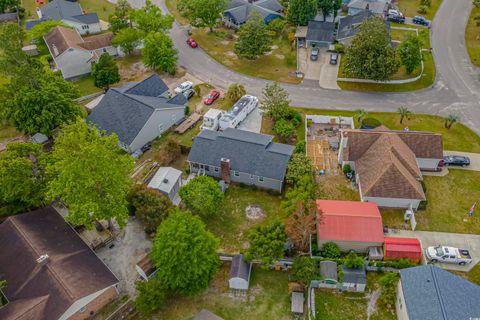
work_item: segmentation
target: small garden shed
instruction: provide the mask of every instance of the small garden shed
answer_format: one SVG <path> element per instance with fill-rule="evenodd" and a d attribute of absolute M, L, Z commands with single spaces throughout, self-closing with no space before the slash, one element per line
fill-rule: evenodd
<path fill-rule="evenodd" d="M 344 288 L 344 290 L 352 292 L 364 292 L 366 285 L 366 271 L 364 265 L 362 268 L 354 269 L 345 267 L 347 266 L 342 266 L 341 269 L 343 277 L 342 283 Z"/>
<path fill-rule="evenodd" d="M 387 260 L 403 259 L 408 259 L 413 262 L 418 263 L 422 260 L 422 252 L 421 245 L 419 240 L 415 238 L 394 238 L 386 237 L 384 245 L 384 259 Z"/>
<path fill-rule="evenodd" d="M 229 281 L 229 288 L 235 290 L 248 290 L 252 266 L 252 264 L 245 261 L 242 254 L 238 254 L 233 257 L 231 267 Z"/>
<path fill-rule="evenodd" d="M 321 279 L 319 283 L 318 282 L 318 287 L 323 288 L 337 288 L 338 278 L 337 263 L 333 261 L 321 261 L 320 264 L 320 273 Z"/>

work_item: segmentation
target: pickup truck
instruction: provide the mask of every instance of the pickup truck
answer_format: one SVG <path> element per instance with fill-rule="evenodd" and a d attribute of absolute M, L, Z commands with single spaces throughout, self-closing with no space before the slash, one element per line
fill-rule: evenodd
<path fill-rule="evenodd" d="M 471 263 L 472 259 L 470 254 L 468 250 L 453 247 L 443 246 L 439 246 L 432 247 L 428 247 L 425 252 L 426 258 L 432 262 L 440 262 L 464 265 Z"/>

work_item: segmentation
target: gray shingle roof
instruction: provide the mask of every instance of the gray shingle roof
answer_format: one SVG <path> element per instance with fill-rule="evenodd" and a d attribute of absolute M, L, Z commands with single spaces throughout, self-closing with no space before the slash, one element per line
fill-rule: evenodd
<path fill-rule="evenodd" d="M 363 21 L 368 18 L 374 16 L 371 12 L 367 10 L 363 10 L 363 11 L 358 13 L 354 15 L 350 15 L 340 18 L 337 34 L 337 40 L 339 40 L 352 37 L 360 30 L 360 26 Z"/>
<path fill-rule="evenodd" d="M 363 267 L 359 269 L 355 269 L 347 268 L 346 266 L 342 266 L 343 282 L 346 283 L 366 284 L 366 272 L 364 267 Z"/>
<path fill-rule="evenodd" d="M 320 276 L 325 279 L 329 279 L 338 280 L 338 274 L 337 263 L 333 261 L 321 261 L 320 264 Z"/>
<path fill-rule="evenodd" d="M 235 129 L 229 128 L 222 132 L 207 130 L 202 131 L 195 139 L 188 157 L 188 161 L 219 167 L 221 158 L 226 158 L 230 159 L 231 169 L 237 171 L 254 175 L 273 179 L 283 181 L 288 164 L 294 148 L 291 146 L 272 142 L 272 136 Z"/>
<path fill-rule="evenodd" d="M 88 117 L 86 120 L 96 125 L 99 129 L 104 130 L 109 134 L 116 133 L 120 141 L 128 145 L 132 142 L 144 126 L 156 108 L 177 108 L 184 105 L 179 103 L 172 103 L 164 97 L 157 97 L 164 93 L 166 88 L 168 88 L 158 75 L 154 74 L 140 83 L 130 83 L 120 88 L 114 88 L 110 89 Z M 177 99 L 181 101 L 182 97 Z"/>
<path fill-rule="evenodd" d="M 243 255 L 242 254 L 238 254 L 233 257 L 230 272 L 230 279 L 235 278 L 240 278 L 248 282 L 250 277 L 251 267 L 251 263 L 247 263 L 244 259 Z"/>
<path fill-rule="evenodd" d="M 83 15 L 83 12 L 79 4 L 80 3 L 61 0 L 54 0 L 39 8 L 42 14 L 42 18 L 56 20 L 61 20 L 62 18 Z"/>
<path fill-rule="evenodd" d="M 447 271 L 431 265 L 426 265 L 400 270 L 401 281 L 405 302 L 410 320 L 445 320 L 472 319 L 480 316 L 480 286 L 474 284 Z"/>
<path fill-rule="evenodd" d="M 368 5 L 368 9 L 373 13 L 377 14 L 381 14 L 385 12 L 386 11 L 391 0 L 353 0 L 348 4 L 348 8 L 362 9 L 366 9 Z"/>
<path fill-rule="evenodd" d="M 73 16 L 72 16 L 65 19 L 71 20 L 82 23 L 87 24 L 99 23 L 99 19 L 97 13 L 86 13 L 88 14 L 84 14 Z"/>
<path fill-rule="evenodd" d="M 283 10 L 283 6 L 276 0 L 265 0 L 255 1 L 251 3 L 247 0 L 231 0 L 228 5 L 227 9 L 223 12 L 230 14 L 235 20 L 237 24 L 241 24 L 246 22 L 250 15 L 254 11 L 258 13 L 264 18 L 270 15 L 282 15 L 278 12 Z"/>
<path fill-rule="evenodd" d="M 307 41 L 313 41 L 332 42 L 334 41 L 335 23 L 331 22 L 315 21 L 309 21 L 307 33 L 306 38 Z"/>

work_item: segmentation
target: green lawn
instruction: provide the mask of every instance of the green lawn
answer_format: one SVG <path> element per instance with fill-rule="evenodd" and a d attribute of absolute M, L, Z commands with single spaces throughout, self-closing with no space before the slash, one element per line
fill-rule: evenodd
<path fill-rule="evenodd" d="M 244 187 L 237 185 L 231 185 L 225 195 L 225 202 L 220 212 L 216 215 L 209 218 L 203 219 L 206 224 L 208 229 L 216 235 L 220 240 L 220 247 L 219 252 L 238 253 L 246 243 L 247 235 L 248 230 L 259 224 L 268 223 L 286 218 L 281 208 L 281 197 L 260 189 L 256 190 L 249 187 Z M 261 207 L 266 216 L 263 220 L 253 221 L 247 219 L 245 215 L 245 210 L 248 205 L 257 205 Z"/>
<path fill-rule="evenodd" d="M 368 319 L 367 314 L 367 307 L 369 299 L 371 293 L 379 287 L 378 280 L 382 275 L 373 273 L 367 273 L 367 287 L 365 293 L 354 293 L 342 292 L 325 289 L 319 289 L 315 290 L 315 306 L 317 319 L 326 320 L 361 320 Z M 383 304 L 383 302 L 380 298 L 377 302 L 376 312 L 372 314 L 370 319 L 387 320 L 392 320 L 396 319 L 394 308 L 394 301 L 392 302 L 393 306 L 390 310 Z"/>
<path fill-rule="evenodd" d="M 228 283 L 230 264 L 226 262 L 216 276 L 207 292 L 200 296 L 195 298 L 178 297 L 172 298 L 167 302 L 165 310 L 156 315 L 155 319 L 169 320 L 192 319 L 201 309 L 207 309 L 226 320 L 258 320 L 265 319 L 286 320 L 291 319 L 290 308 L 290 299 L 288 291 L 288 279 L 289 273 L 281 271 L 267 271 L 254 267 L 252 271 L 250 286 L 246 299 L 233 298 L 228 295 Z"/>
<path fill-rule="evenodd" d="M 420 0 L 397 0 L 397 4 L 403 14 L 408 17 L 413 17 L 417 15 L 421 15 L 418 12 L 418 11 Z M 428 13 L 424 15 L 427 19 L 432 20 L 435 14 L 440 6 L 442 2 L 442 0 L 432 0 L 432 2 L 431 6 L 427 12 Z"/>
<path fill-rule="evenodd" d="M 108 21 L 108 16 L 114 13 L 115 7 L 114 5 L 106 0 L 78 0 L 84 12 L 89 13 L 97 13 L 97 14 L 101 20 Z M 26 11 L 26 17 L 29 19 L 38 19 L 36 12 L 36 7 L 35 0 L 22 0 L 22 7 L 24 7 Z"/>
<path fill-rule="evenodd" d="M 0 126 L 0 142 L 1 142 L 5 139 L 7 139 L 15 137 L 21 135 L 21 133 L 19 132 L 13 127 L 9 125 L 5 124 L 4 124 Z"/>
<path fill-rule="evenodd" d="M 390 33 L 392 41 L 393 40 L 402 41 L 406 39 L 407 36 L 416 34 L 415 29 L 416 28 L 409 28 L 410 30 L 391 29 L 391 33 Z"/>
<path fill-rule="evenodd" d="M 345 82 L 339 81 L 337 82 L 340 88 L 344 90 L 363 91 L 395 92 L 415 91 L 431 86 L 434 82 L 436 73 L 435 66 L 432 54 L 428 51 L 423 51 L 424 65 L 424 72 L 421 78 L 414 82 L 402 84 L 361 83 L 355 82 Z M 414 77 L 420 73 L 420 67 L 410 75 L 406 74 L 404 67 L 401 67 L 397 73 L 392 76 L 392 80 L 404 79 Z M 424 28 L 420 28 L 419 36 L 423 43 L 423 48 L 428 49 L 430 48 L 429 30 Z M 401 37 L 401 30 L 392 30 L 392 37 Z M 343 77 L 343 64 L 341 59 L 339 71 L 339 77 Z"/>
<path fill-rule="evenodd" d="M 225 28 L 218 28 L 214 33 L 209 32 L 205 29 L 194 29 L 191 36 L 198 42 L 200 47 L 208 53 L 213 58 L 220 63 L 240 73 L 269 80 L 291 83 L 299 83 L 300 79 L 289 76 L 289 73 L 296 71 L 296 53 L 295 49 L 289 41 L 283 37 L 274 39 L 273 44 L 276 48 L 269 54 L 264 55 L 255 60 L 239 59 L 234 52 L 235 35 L 233 30 Z M 291 64 L 286 63 L 290 58 Z"/>
<path fill-rule="evenodd" d="M 480 26 L 477 26 L 477 21 L 480 22 L 480 20 L 474 20 L 474 18 L 480 16 L 480 8 L 474 7 L 471 12 L 470 17 L 468 23 L 466 27 L 465 35 L 467 51 L 470 57 L 471 63 L 477 66 L 480 66 Z"/>
<path fill-rule="evenodd" d="M 95 86 L 93 81 L 93 77 L 90 75 L 88 75 L 83 77 L 77 81 L 74 82 L 78 87 L 80 91 L 80 95 L 83 96 L 89 95 L 98 92 L 102 91 L 103 90 L 96 87 Z"/>

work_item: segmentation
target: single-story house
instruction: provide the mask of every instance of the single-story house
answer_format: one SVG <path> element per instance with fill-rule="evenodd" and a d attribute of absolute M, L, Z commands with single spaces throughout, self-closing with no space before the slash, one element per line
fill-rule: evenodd
<path fill-rule="evenodd" d="M 338 25 L 337 35 L 336 36 L 336 40 L 344 44 L 348 44 L 359 31 L 360 27 L 364 20 L 374 16 L 375 15 L 368 10 L 362 10 L 357 13 L 353 15 L 348 15 L 340 18 Z"/>
<path fill-rule="evenodd" d="M 480 305 L 479 301 L 480 293 L 480 286 L 438 267 L 429 264 L 421 266 L 410 268 L 400 270 L 400 278 L 397 290 L 396 311 L 397 315 L 397 319 L 406 320 L 443 320 L 474 319 L 479 317 L 480 313 Z"/>
<path fill-rule="evenodd" d="M 339 163 L 342 167 L 348 164 L 356 173 L 356 180 L 358 184 L 361 200 L 365 202 L 375 202 L 379 207 L 410 208 L 417 209 L 421 201 L 426 199 L 421 183 L 423 178 L 420 171 L 435 171 L 443 157 L 443 144 L 441 135 L 429 132 L 401 131 L 393 131 L 383 127 L 371 130 L 342 129 L 339 154 Z"/>
<path fill-rule="evenodd" d="M 78 78 L 91 72 L 92 63 L 97 61 L 104 52 L 114 57 L 119 56 L 116 47 L 112 46 L 113 33 L 108 33 L 82 38 L 79 32 L 75 29 L 57 26 L 51 32 L 44 36 L 44 40 L 55 63 L 56 68 L 60 70 L 64 79 L 69 80 Z"/>
<path fill-rule="evenodd" d="M 249 284 L 252 268 L 252 263 L 245 262 L 243 254 L 236 254 L 232 259 L 229 280 L 229 288 L 232 290 L 248 290 Z"/>
<path fill-rule="evenodd" d="M 222 20 L 227 27 L 238 28 L 247 21 L 253 12 L 260 14 L 263 18 L 266 24 L 275 19 L 283 17 L 283 7 L 278 0 L 229 0 L 228 6 L 223 15 Z"/>
<path fill-rule="evenodd" d="M 321 279 L 320 282 L 319 287 L 326 288 L 333 288 L 333 289 L 337 288 L 338 278 L 338 267 L 336 262 L 324 260 L 325 261 L 320 261 L 320 275 Z"/>
<path fill-rule="evenodd" d="M 351 0 L 347 6 L 348 11 L 348 15 L 355 15 L 363 10 L 367 10 L 374 14 L 382 17 L 386 16 L 389 8 L 390 8 L 391 0 Z"/>
<path fill-rule="evenodd" d="M 407 259 L 413 262 L 418 263 L 422 260 L 422 249 L 420 241 L 416 238 L 399 238 L 385 237 L 384 248 L 384 259 L 386 260 Z"/>
<path fill-rule="evenodd" d="M 381 247 L 384 242 L 384 237 L 382 221 L 382 217 L 376 204 L 372 203 L 353 201 L 321 200 L 316 200 L 318 220 L 317 227 L 317 240 L 318 248 L 322 248 L 325 243 L 331 242 L 336 243 L 340 250 L 345 252 L 352 251 L 362 253 L 366 253 L 369 247 Z"/>
<path fill-rule="evenodd" d="M 367 280 L 366 277 L 366 271 L 364 265 L 360 268 L 356 269 L 349 268 L 345 266 L 341 266 L 342 278 L 342 282 L 343 290 L 354 292 L 364 292 L 365 290 Z"/>
<path fill-rule="evenodd" d="M 103 98 L 93 110 L 87 118 L 87 121 L 95 125 L 101 130 L 105 130 L 107 134 L 116 133 L 119 139 L 119 144 L 121 148 L 130 153 L 135 151 L 159 136 L 174 125 L 179 123 L 184 119 L 187 100 L 183 94 L 178 94 L 171 99 L 167 86 L 156 73 L 140 82 L 130 82 L 121 87 L 109 89 Z"/>
<path fill-rule="evenodd" d="M 78 235 L 70 225 L 66 223 L 62 216 L 51 207 L 47 207 L 30 212 L 8 217 L 0 226 L 0 280 L 6 280 L 7 284 L 1 291 L 8 301 L 5 305 L 0 306 L 0 319 L 5 320 L 36 319 L 34 320 L 67 319 L 86 319 L 97 313 L 103 307 L 118 296 L 117 286 L 119 281 L 115 276 Z"/>
<path fill-rule="evenodd" d="M 294 292 L 296 291 L 292 292 L 291 301 L 291 310 L 292 314 L 296 316 L 300 316 L 303 315 L 304 311 L 304 305 L 305 301 L 304 294 L 303 292 Z"/>
<path fill-rule="evenodd" d="M 306 47 L 327 47 L 334 42 L 335 36 L 336 24 L 333 22 L 313 21 L 313 20 L 308 22 L 306 37 L 305 39 Z"/>
<path fill-rule="evenodd" d="M 254 185 L 260 188 L 271 189 L 282 192 L 287 168 L 294 148 L 290 145 L 275 143 L 272 136 L 230 128 L 221 132 L 209 130 L 203 130 L 194 140 L 193 145 L 187 159 L 192 173 L 203 174 L 221 179 L 227 183 L 234 182 Z"/>
<path fill-rule="evenodd" d="M 218 316 L 206 309 L 202 309 L 195 317 L 193 320 L 222 320 L 224 319 Z"/>
<path fill-rule="evenodd" d="M 148 187 L 158 190 L 162 193 L 168 196 L 171 201 L 177 205 L 180 203 L 180 199 L 178 193 L 182 183 L 182 173 L 180 170 L 170 167 L 160 167 L 155 174 L 148 184 Z"/>
<path fill-rule="evenodd" d="M 101 31 L 100 21 L 96 13 L 84 13 L 79 3 L 75 1 L 59 0 L 52 0 L 40 8 L 37 8 L 37 14 L 39 18 L 38 20 L 31 20 L 26 22 L 26 29 L 29 30 L 34 26 L 46 20 L 58 20 L 75 29 L 82 35 L 100 33 Z"/>

